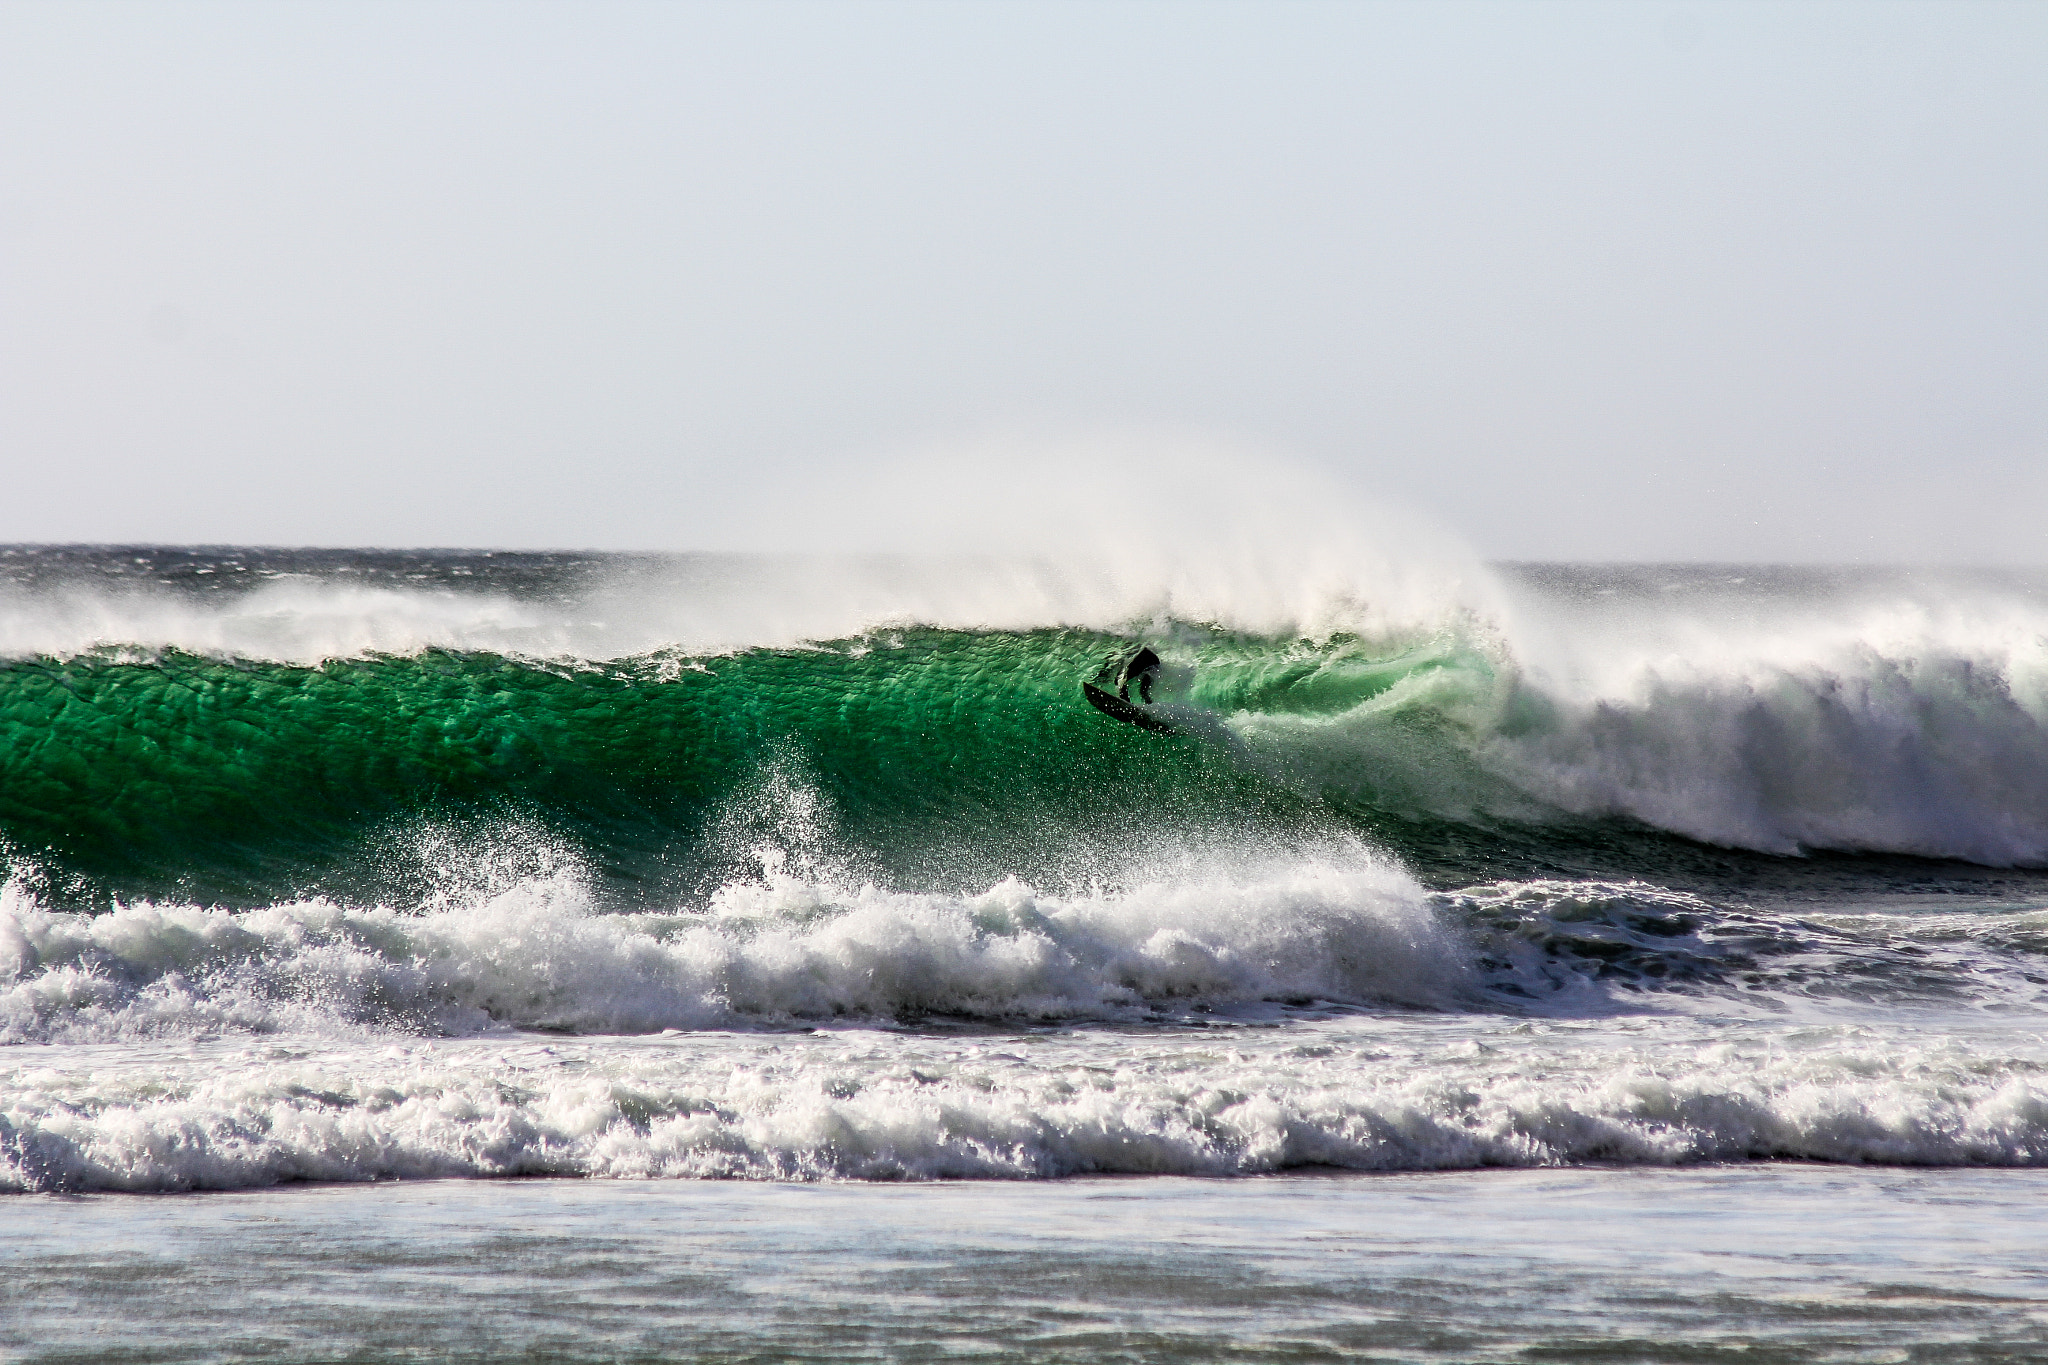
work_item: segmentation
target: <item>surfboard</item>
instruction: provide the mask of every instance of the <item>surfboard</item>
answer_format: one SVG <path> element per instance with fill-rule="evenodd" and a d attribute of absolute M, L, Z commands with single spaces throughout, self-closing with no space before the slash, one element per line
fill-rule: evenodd
<path fill-rule="evenodd" d="M 1088 701 L 1105 714 L 1115 719 L 1153 733 L 1172 735 L 1182 733 L 1177 727 L 1153 715 L 1147 710 L 1093 684 L 1084 682 L 1082 686 Z"/>

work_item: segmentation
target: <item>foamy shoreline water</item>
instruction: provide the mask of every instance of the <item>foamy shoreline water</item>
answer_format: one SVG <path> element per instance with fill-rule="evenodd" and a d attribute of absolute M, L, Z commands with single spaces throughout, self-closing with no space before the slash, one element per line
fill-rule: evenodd
<path fill-rule="evenodd" d="M 1679 1170 L 1494 1171 L 1408 1175 L 890 1185 L 539 1181 L 333 1185 L 172 1200 L 42 1195 L 0 1201 L 1 1353 L 20 1362 L 392 1358 L 588 1361 L 887 1360 L 939 1357 L 997 1362 L 1434 1361 L 1733 1358 L 1775 1365 L 1903 1359 L 2035 1361 L 2048 1330 L 2048 1237 L 2036 1216 L 2048 1171 L 1908 1171 L 1777 1164 Z"/>

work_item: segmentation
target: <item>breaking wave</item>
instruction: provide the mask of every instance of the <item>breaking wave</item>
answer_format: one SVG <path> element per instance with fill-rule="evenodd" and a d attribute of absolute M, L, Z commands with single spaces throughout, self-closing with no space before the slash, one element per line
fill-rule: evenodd
<path fill-rule="evenodd" d="M 1400 1171 L 1597 1163 L 1657 1165 L 1750 1159 L 2000 1166 L 2048 1163 L 2048 1097 L 2038 1036 L 1967 1041 L 1879 1028 L 1786 1029 L 1733 1041 L 1684 1020 L 1660 1020 L 1605 1038 L 1564 1027 L 1479 1036 L 1446 1028 L 1349 1028 L 1344 1021 L 1213 1036 L 1192 1047 L 1179 1035 L 1044 1034 L 997 1041 L 836 1031 L 788 1039 L 734 1033 L 650 1038 L 638 1044 L 519 1040 L 407 1045 L 371 1052 L 296 1045 L 149 1050 L 60 1069 L 33 1055 L 0 1058 L 9 1105 L 0 1122 L 0 1190 L 166 1190 L 260 1186 L 283 1181 L 541 1175 L 629 1178 L 897 1179 L 1046 1177 L 1098 1173 L 1251 1174 L 1304 1166 Z"/>
<path fill-rule="evenodd" d="M 805 881 L 772 860 L 764 877 L 722 887 L 698 913 L 593 914 L 573 874 L 520 884 L 480 903 L 415 914 L 308 901 L 242 912 L 144 903 L 97 915 L 47 910 L 17 887 L 0 900 L 0 1042 L 81 1042 L 239 1032 L 363 1030 L 466 1035 L 513 1028 L 599 1033 L 792 1025 L 836 1020 L 1137 1021 L 1264 1004 L 1448 1005 L 1469 985 L 1469 964 L 1411 879 L 1386 865 L 1277 867 L 1203 880 L 1063 896 L 1044 894 L 1012 878 L 974 896 L 894 892 Z"/>
<path fill-rule="evenodd" d="M 319 898 L 242 911 L 140 901 L 99 915 L 49 908 L 18 881 L 0 892 L 0 1043 L 96 1043 L 230 1034 L 480 1036 L 519 1030 L 596 1035 L 688 1030 L 783 1029 L 852 1022 L 881 1026 L 1200 1023 L 1391 1008 L 1440 1013 L 1599 1018 L 1647 1012 L 1762 1018 L 1860 1018 L 1860 1008 L 1935 1008 L 2010 1015 L 2048 1002 L 2048 911 L 1795 916 L 1715 903 L 1645 883 L 1513 882 L 1431 893 L 1394 865 L 1361 851 L 1344 859 L 1256 855 L 1121 887 L 1055 894 L 1010 877 L 977 894 L 905 892 L 803 872 L 779 849 L 763 850 L 760 875 L 724 884 L 697 910 L 598 914 L 574 865 L 424 911 L 352 907 Z"/>
<path fill-rule="evenodd" d="M 318 890 L 358 900 L 404 899 L 384 874 L 391 839 L 423 824 L 528 820 L 573 845 L 626 902 L 709 893 L 732 869 L 703 863 L 714 826 L 776 765 L 799 761 L 886 882 L 963 892 L 1013 874 L 1044 888 L 1131 845 L 1251 829 L 1285 839 L 1309 828 L 1377 841 L 1445 883 L 1501 870 L 1456 851 L 1480 843 L 1514 852 L 1510 871 L 1640 875 L 1688 855 L 1635 842 L 1621 858 L 1597 850 L 1640 832 L 1776 857 L 1825 850 L 1957 859 L 1998 867 L 2048 866 L 2048 603 L 2031 584 L 1822 579 L 1786 570 L 1754 590 L 1701 571 L 1635 571 L 1611 597 L 1598 577 L 1445 582 L 1434 598 L 1405 579 L 1370 600 L 1313 575 L 1290 590 L 1249 578 L 1235 607 L 1224 580 L 1157 585 L 1155 597 L 1019 564 L 951 575 L 897 563 L 841 575 L 810 561 L 511 567 L 406 560 L 407 581 L 283 575 L 228 591 L 39 584 L 13 589 L 0 645 L 0 842 L 48 874 L 47 890 L 101 906 L 136 896 L 259 905 Z M 1184 734 L 1162 738 L 1112 724 L 1082 701 L 1078 682 L 1141 638 L 1163 654 L 1162 699 Z"/>

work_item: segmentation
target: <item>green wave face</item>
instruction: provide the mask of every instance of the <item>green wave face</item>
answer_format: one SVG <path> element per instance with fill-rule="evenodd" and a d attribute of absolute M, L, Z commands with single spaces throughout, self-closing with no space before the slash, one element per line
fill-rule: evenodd
<path fill-rule="evenodd" d="M 120 553 L 104 548 L 0 556 L 0 859 L 46 903 L 90 906 L 138 896 L 246 906 L 306 895 L 397 905 L 428 903 L 466 877 L 568 870 L 607 908 L 691 904 L 772 856 L 811 861 L 840 885 L 976 892 L 1012 875 L 1047 890 L 1170 874 L 1177 863 L 1370 845 L 1439 887 L 1527 876 L 1651 878 L 1671 887 L 1824 877 L 1851 858 L 1886 885 L 1917 884 L 1929 859 L 2000 869 L 2048 868 L 2048 583 L 1902 585 L 1879 576 L 1851 594 L 1788 570 L 1737 590 L 1706 571 L 1576 574 L 1529 590 L 1518 636 L 1494 619 L 1445 611 L 1430 625 L 1310 638 L 1156 619 L 1143 634 L 1164 659 L 1154 696 L 1176 734 L 1147 733 L 1098 713 L 1080 689 L 1136 638 L 1119 630 L 902 628 L 800 647 L 687 654 L 699 603 L 803 602 L 819 571 L 719 587 L 727 562 L 655 566 L 702 577 L 605 598 L 616 564 L 527 557 L 206 552 Z M 652 602 L 652 623 L 603 634 Z"/>
<path fill-rule="evenodd" d="M 504 828 L 570 846 L 614 897 L 671 896 L 714 884 L 750 853 L 750 831 L 790 819 L 788 774 L 833 817 L 832 845 L 897 885 L 1086 877 L 1165 832 L 1293 833 L 1332 821 L 1332 807 L 1281 758 L 1215 724 L 1208 738 L 1161 738 L 1109 720 L 1086 704 L 1078 686 L 1125 642 L 1083 632 L 986 633 L 930 631 L 704 659 L 647 658 L 603 667 L 550 666 L 485 654 L 438 652 L 294 666 L 170 653 L 140 661 L 91 656 L 0 663 L 0 831 L 65 899 L 170 894 L 241 904 L 312 891 L 402 898 L 426 872 L 397 851 L 420 825 Z M 1358 663 L 1341 646 L 1284 652 L 1219 635 L 1189 642 L 1195 666 L 1176 699 L 1219 718 L 1255 706 L 1284 719 L 1350 712 L 1440 666 L 1433 660 Z"/>

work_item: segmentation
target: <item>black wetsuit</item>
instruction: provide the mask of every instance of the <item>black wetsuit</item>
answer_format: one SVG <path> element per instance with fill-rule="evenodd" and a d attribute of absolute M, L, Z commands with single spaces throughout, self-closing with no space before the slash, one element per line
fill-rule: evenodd
<path fill-rule="evenodd" d="M 1162 662 L 1160 657 L 1147 645 L 1142 648 L 1125 663 L 1118 680 L 1118 694 L 1126 700 L 1130 700 L 1130 687 L 1133 682 L 1137 683 L 1140 701 L 1147 704 L 1151 702 L 1150 690 L 1152 681 L 1160 669 Z"/>

